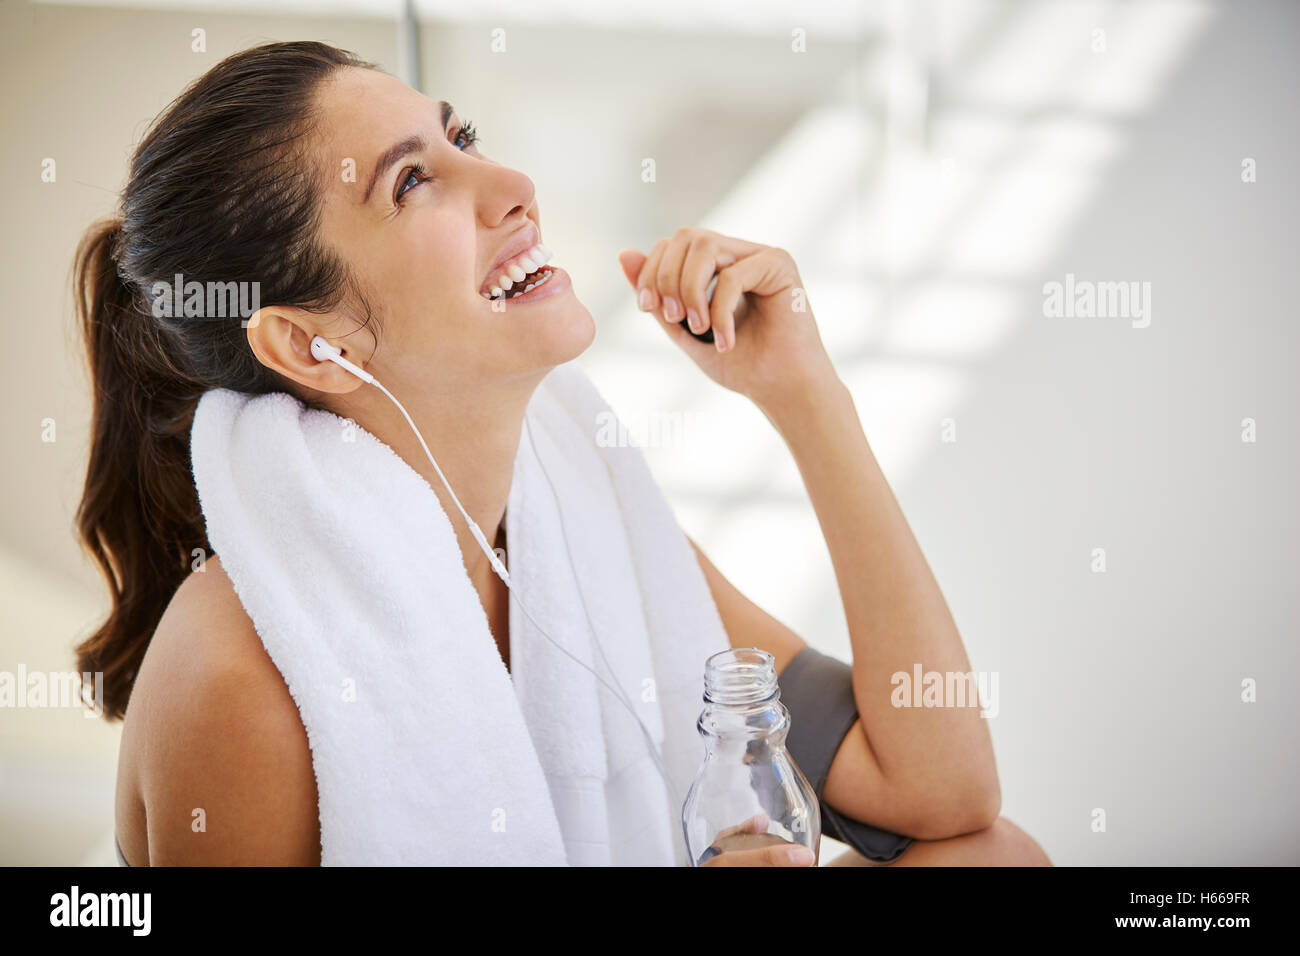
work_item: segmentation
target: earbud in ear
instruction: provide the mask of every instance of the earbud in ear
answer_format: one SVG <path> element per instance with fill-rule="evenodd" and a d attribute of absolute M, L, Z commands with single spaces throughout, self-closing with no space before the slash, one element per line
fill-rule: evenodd
<path fill-rule="evenodd" d="M 333 348 L 323 337 L 317 335 L 312 338 L 310 349 L 313 356 L 319 361 L 325 361 L 331 358 L 339 355 L 338 350 Z"/>
<path fill-rule="evenodd" d="M 313 337 L 310 347 L 312 355 L 319 361 L 331 361 L 339 365 L 368 384 L 375 384 L 375 378 L 364 370 L 342 357 L 340 350 L 331 345 L 322 337 L 318 335 Z"/>

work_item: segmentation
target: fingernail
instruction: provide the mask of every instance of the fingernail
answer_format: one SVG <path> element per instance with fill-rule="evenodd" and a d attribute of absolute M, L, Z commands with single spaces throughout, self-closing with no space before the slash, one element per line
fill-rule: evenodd
<path fill-rule="evenodd" d="M 724 337 L 720 330 L 716 329 L 714 331 L 714 343 L 716 348 L 719 353 L 725 352 L 727 348 Z"/>
<path fill-rule="evenodd" d="M 666 296 L 663 301 L 664 315 L 671 321 L 677 322 L 681 320 L 682 316 L 679 306 L 675 299 Z"/>
<path fill-rule="evenodd" d="M 693 308 L 687 310 L 688 322 L 691 330 L 696 333 L 702 332 L 703 328 L 703 323 L 698 313 Z"/>
<path fill-rule="evenodd" d="M 789 863 L 798 866 L 809 866 L 813 861 L 813 854 L 807 847 L 800 845 L 796 845 L 786 848 L 786 855 Z"/>
<path fill-rule="evenodd" d="M 653 294 L 648 288 L 644 288 L 639 291 L 638 300 L 639 308 L 643 311 L 649 311 L 653 306 Z"/>

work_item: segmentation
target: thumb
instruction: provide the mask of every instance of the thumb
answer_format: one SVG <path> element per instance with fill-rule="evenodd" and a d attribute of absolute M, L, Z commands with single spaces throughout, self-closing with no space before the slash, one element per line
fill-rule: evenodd
<path fill-rule="evenodd" d="M 635 288 L 642 268 L 647 257 L 639 251 L 632 249 L 623 249 L 618 255 L 620 265 L 629 283 Z"/>

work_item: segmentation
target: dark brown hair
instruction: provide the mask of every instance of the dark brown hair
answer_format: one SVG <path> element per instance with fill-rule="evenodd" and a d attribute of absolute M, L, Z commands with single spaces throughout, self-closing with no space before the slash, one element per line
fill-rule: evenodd
<path fill-rule="evenodd" d="M 341 67 L 375 68 L 348 52 L 315 41 L 264 44 L 227 57 L 195 81 L 157 118 L 133 155 L 119 217 L 92 226 L 78 247 L 72 274 L 78 322 L 88 356 L 93 392 L 90 451 L 85 486 L 75 519 L 82 541 L 102 569 L 111 590 L 112 610 L 106 621 L 76 649 L 79 672 L 103 672 L 105 718 L 122 719 L 137 671 L 156 627 L 198 549 L 211 553 L 191 471 L 189 431 L 199 397 L 210 388 L 227 388 L 248 393 L 295 392 L 289 380 L 263 365 L 252 352 L 241 317 L 158 317 L 153 286 L 182 274 L 185 282 L 258 282 L 260 304 L 281 304 L 324 313 L 361 297 L 344 264 L 318 240 L 319 199 L 324 166 L 309 159 L 304 140 L 315 124 L 315 96 L 322 81 Z"/>

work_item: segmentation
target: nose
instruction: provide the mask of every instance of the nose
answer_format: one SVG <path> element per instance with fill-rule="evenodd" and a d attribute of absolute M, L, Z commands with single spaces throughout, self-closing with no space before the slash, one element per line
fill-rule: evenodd
<path fill-rule="evenodd" d="M 486 228 L 495 229 L 514 220 L 521 220 L 535 210 L 535 186 L 531 179 L 521 172 L 499 164 L 488 162 L 480 164 L 482 175 L 478 184 L 478 201 L 479 217 Z"/>

